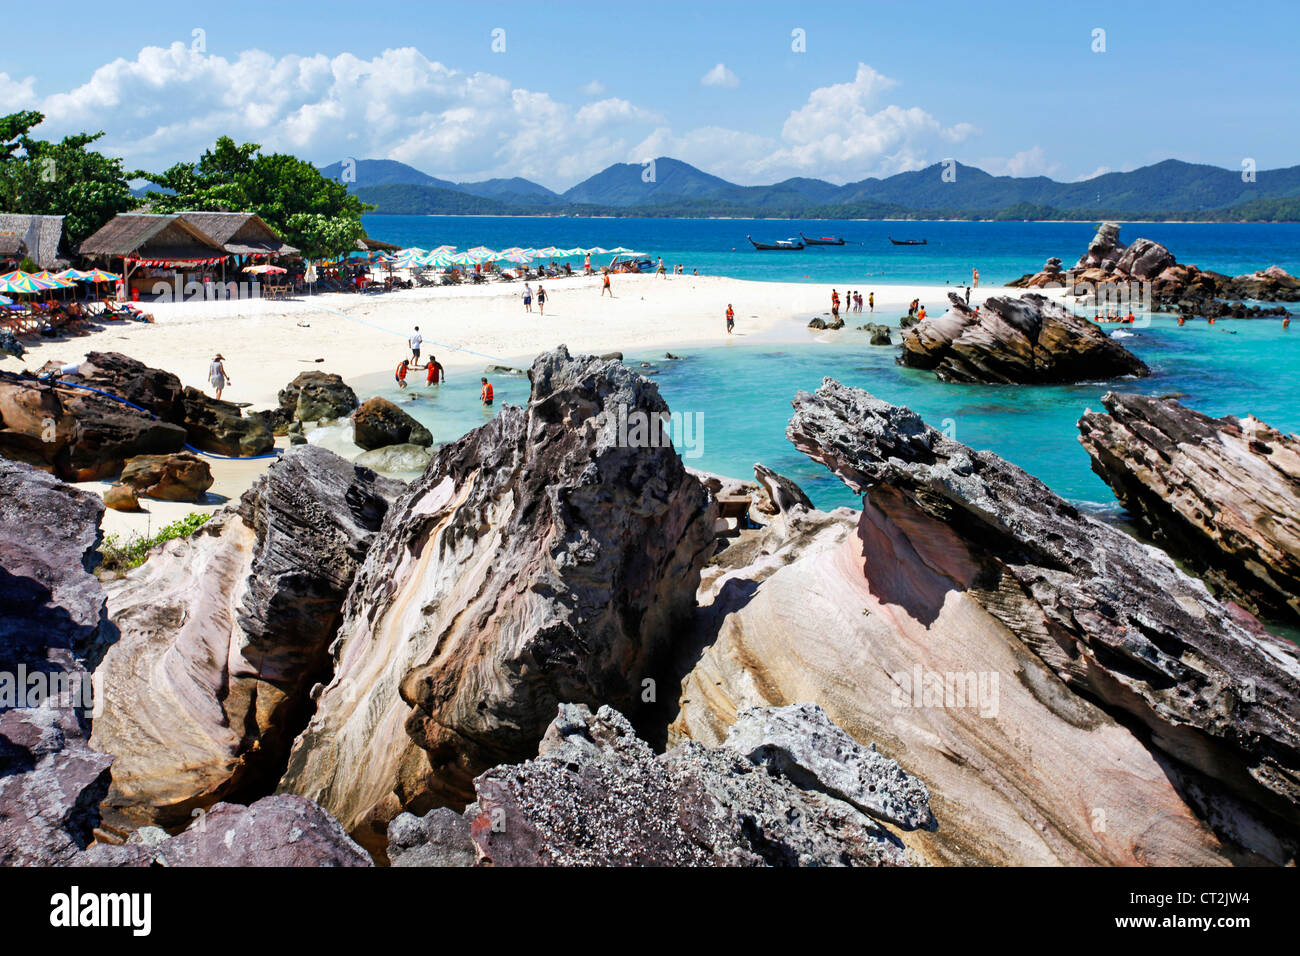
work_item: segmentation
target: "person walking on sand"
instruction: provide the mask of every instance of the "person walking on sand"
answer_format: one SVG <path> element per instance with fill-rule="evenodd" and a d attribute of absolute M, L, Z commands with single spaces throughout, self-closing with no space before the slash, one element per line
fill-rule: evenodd
<path fill-rule="evenodd" d="M 658 260 L 657 275 L 666 278 L 667 275 L 662 257 L 659 257 Z"/>
<path fill-rule="evenodd" d="M 544 287 L 540 283 L 537 292 L 537 301 L 539 314 L 544 315 L 544 307 L 547 295 Z"/>
<path fill-rule="evenodd" d="M 967 286 L 965 290 L 965 302 L 968 306 L 970 304 L 971 287 Z"/>
<path fill-rule="evenodd" d="M 411 364 L 418 368 L 420 359 L 420 354 L 422 346 L 422 336 L 417 325 L 409 339 L 409 344 L 412 355 Z"/>
<path fill-rule="evenodd" d="M 533 294 L 530 283 L 525 283 L 522 295 L 525 309 L 526 312 L 531 312 L 531 307 Z"/>
<path fill-rule="evenodd" d="M 592 275 L 591 261 L 591 257 L 590 253 L 586 253 L 584 259 L 584 275 Z"/>
<path fill-rule="evenodd" d="M 493 387 L 488 381 L 486 377 L 481 377 L 481 401 L 484 406 L 492 406 L 494 399 Z"/>
<path fill-rule="evenodd" d="M 426 367 L 427 371 L 426 386 L 431 386 L 439 383 L 446 378 L 445 368 L 436 360 L 436 356 L 431 355 Z"/>
<path fill-rule="evenodd" d="M 731 304 L 729 302 L 726 312 L 726 330 L 729 335 L 733 333 L 735 318 L 734 310 Z"/>
<path fill-rule="evenodd" d="M 408 386 L 406 380 L 410 362 L 404 358 L 395 369 L 395 380 L 399 389 L 404 389 Z"/>
<path fill-rule="evenodd" d="M 215 399 L 221 400 L 224 387 L 231 383 L 224 367 L 224 357 L 219 352 L 211 362 L 209 372 L 209 381 L 215 389 Z"/>
<path fill-rule="evenodd" d="M 609 274 L 608 270 L 604 270 L 603 277 L 603 282 L 601 294 L 602 299 L 607 292 L 611 298 L 613 297 Z"/>

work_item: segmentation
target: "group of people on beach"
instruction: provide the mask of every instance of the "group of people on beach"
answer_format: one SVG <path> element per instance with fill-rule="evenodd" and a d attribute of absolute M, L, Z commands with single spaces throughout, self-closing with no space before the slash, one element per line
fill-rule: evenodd
<path fill-rule="evenodd" d="M 845 293 L 846 311 L 861 313 L 863 309 L 864 299 L 860 291 L 850 290 Z M 831 298 L 831 312 L 834 317 L 839 317 L 841 299 L 837 289 L 832 289 Z M 865 302 L 870 312 L 874 314 L 874 291 L 867 294 Z"/>
<path fill-rule="evenodd" d="M 532 304 L 534 297 L 533 289 L 529 283 L 525 283 L 522 293 L 523 302 L 526 312 L 532 313 Z M 539 315 L 544 315 L 544 308 L 547 296 L 547 293 L 544 286 L 539 282 L 536 292 L 536 298 Z"/>
<path fill-rule="evenodd" d="M 421 368 L 420 362 L 423 340 L 419 327 L 415 326 L 408 342 L 411 352 L 411 359 L 402 359 L 395 372 L 395 379 L 399 389 L 405 389 L 407 385 L 407 377 L 410 367 Z M 423 367 L 426 371 L 426 387 L 438 384 L 446 378 L 446 371 L 440 362 L 431 354 L 427 362 Z"/>

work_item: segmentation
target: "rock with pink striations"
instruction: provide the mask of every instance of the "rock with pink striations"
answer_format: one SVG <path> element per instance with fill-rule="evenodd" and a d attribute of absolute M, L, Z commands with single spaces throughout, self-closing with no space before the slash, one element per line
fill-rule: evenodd
<path fill-rule="evenodd" d="M 1300 441 L 1252 417 L 1214 419 L 1174 401 L 1133 394 L 1109 392 L 1101 399 L 1106 412 L 1087 412 L 1079 421 L 1080 441 L 1091 457 L 1093 470 L 1108 483 L 1144 532 L 1196 571 L 1224 595 L 1253 612 L 1300 624 Z"/>
<path fill-rule="evenodd" d="M 318 699 L 315 715 L 296 745 L 280 789 L 309 796 L 337 816 L 364 845 L 382 849 L 388 822 L 404 809 L 419 813 L 438 805 L 461 807 L 473 796 L 473 777 L 492 766 L 532 756 L 559 702 L 609 703 L 637 716 L 664 693 L 665 669 L 682 623 L 691 616 L 701 569 L 714 549 L 716 508 L 698 479 L 688 473 L 666 436 L 652 427 L 668 409 L 653 383 L 620 364 L 558 349 L 539 356 L 530 370 L 531 396 L 526 409 L 505 405 L 493 420 L 442 448 L 387 519 L 352 590 L 334 650 L 334 678 Z"/>
<path fill-rule="evenodd" d="M 308 445 L 289 450 L 235 505 L 222 510 L 191 536 L 162 544 L 141 567 L 108 584 L 109 612 L 120 637 L 96 672 L 107 694 L 107 706 L 94 725 L 93 746 L 116 757 L 112 788 L 104 804 L 105 823 L 121 834 L 148 823 L 171 828 L 189 822 L 191 811 L 273 787 L 294 737 L 307 720 L 312 684 L 328 678 L 329 645 L 334 636 L 347 590 L 400 484 L 358 467 L 324 449 Z"/>
<path fill-rule="evenodd" d="M 1249 615 L 1221 603 L 1161 552 L 1091 518 L 1010 463 L 942 436 L 913 413 L 827 379 L 815 394 L 800 393 L 787 435 L 864 497 L 862 510 L 839 536 L 824 531 L 781 554 L 779 540 L 718 555 L 712 568 L 717 597 L 708 609 L 713 634 L 693 636 L 703 653 L 687 670 L 670 739 L 719 744 L 744 708 L 816 701 L 855 740 L 874 743 L 927 785 L 940 828 L 900 834 L 910 850 L 935 863 L 1200 865 L 1295 860 L 1300 840 L 1300 655 L 1294 645 L 1271 636 Z"/>

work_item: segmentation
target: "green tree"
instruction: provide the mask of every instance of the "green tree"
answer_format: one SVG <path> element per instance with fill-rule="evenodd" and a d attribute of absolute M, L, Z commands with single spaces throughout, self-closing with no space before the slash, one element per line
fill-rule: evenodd
<path fill-rule="evenodd" d="M 255 212 L 290 243 L 310 257 L 332 255 L 355 246 L 356 239 L 365 235 L 359 217 L 372 207 L 347 192 L 345 184 L 325 178 L 313 164 L 286 154 L 262 154 L 257 143 L 236 144 L 230 137 L 222 137 L 195 164 L 177 164 L 162 173 L 148 176 L 151 182 L 171 192 L 151 192 L 147 195 L 154 209 L 161 212 L 192 210 Z"/>
<path fill-rule="evenodd" d="M 45 119 L 40 112 L 28 111 L 0 117 L 0 210 L 17 213 L 65 216 L 64 230 L 69 247 L 74 249 L 84 239 L 117 214 L 131 208 L 134 203 L 128 184 L 129 179 L 140 174 L 124 171 L 122 160 L 108 157 L 87 147 L 103 136 L 103 132 L 74 134 L 56 142 L 37 139 L 30 132 Z"/>

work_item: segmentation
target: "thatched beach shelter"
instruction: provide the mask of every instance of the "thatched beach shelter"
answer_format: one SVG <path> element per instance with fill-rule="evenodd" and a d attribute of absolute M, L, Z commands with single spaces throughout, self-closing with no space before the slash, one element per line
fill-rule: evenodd
<path fill-rule="evenodd" d="M 61 256 L 64 217 L 52 215 L 0 214 L 0 261 L 11 261 L 15 263 L 28 257 L 44 270 L 63 269 L 68 263 Z"/>
<path fill-rule="evenodd" d="M 79 253 L 87 258 L 101 260 L 110 266 L 118 259 L 127 295 L 132 287 L 147 293 L 158 280 L 170 277 L 183 281 L 187 275 L 196 275 L 219 266 L 224 280 L 225 263 L 231 255 L 221 244 L 179 214 L 166 215 L 128 213 L 117 216 L 80 244 Z"/>
<path fill-rule="evenodd" d="M 228 252 L 236 256 L 254 258 L 284 257 L 297 255 L 299 250 L 283 241 L 277 232 L 256 214 L 249 212 L 228 212 L 184 211 L 178 214 L 188 222 L 196 226 L 206 235 L 220 244 Z"/>

